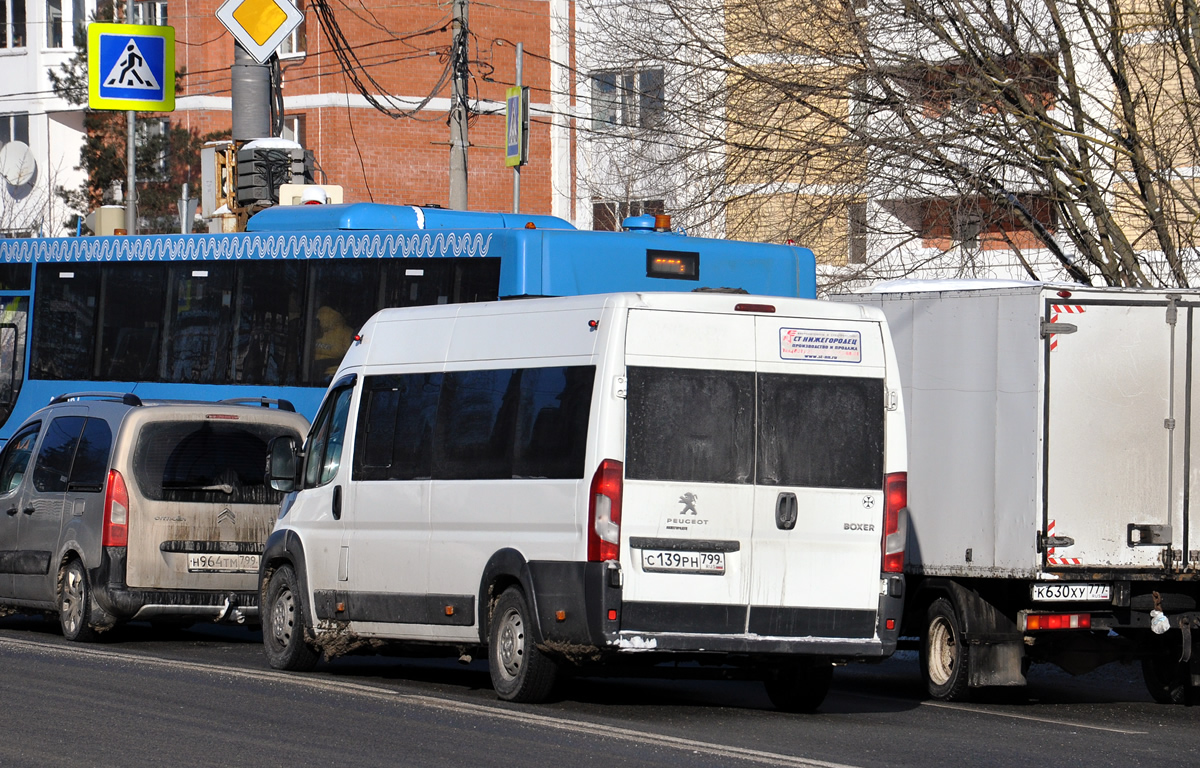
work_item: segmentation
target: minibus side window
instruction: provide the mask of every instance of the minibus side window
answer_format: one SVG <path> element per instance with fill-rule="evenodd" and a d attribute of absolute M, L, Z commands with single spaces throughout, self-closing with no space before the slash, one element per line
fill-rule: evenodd
<path fill-rule="evenodd" d="M 516 369 L 447 372 L 445 376 L 439 407 L 434 445 L 434 477 L 438 479 L 507 479 L 512 477 L 513 428 L 519 399 L 521 372 Z"/>
<path fill-rule="evenodd" d="M 364 383 L 363 400 L 359 410 L 354 469 L 354 478 L 358 480 L 416 480 L 431 479 L 432 473 L 433 437 L 443 376 L 440 372 L 367 377 Z"/>
<path fill-rule="evenodd" d="M 337 473 L 340 463 L 349 411 L 352 387 L 346 387 L 331 393 L 324 406 L 311 433 L 305 459 L 305 488 L 313 488 L 330 482 Z"/>

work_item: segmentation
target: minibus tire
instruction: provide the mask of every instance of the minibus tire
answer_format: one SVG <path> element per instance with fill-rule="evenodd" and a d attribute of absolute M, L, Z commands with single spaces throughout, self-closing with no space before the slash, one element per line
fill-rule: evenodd
<path fill-rule="evenodd" d="M 559 670 L 558 663 L 536 647 L 530 613 L 525 597 L 519 588 L 511 587 L 503 592 L 495 604 L 491 620 L 489 650 L 489 669 L 494 688 L 499 698 L 508 701 L 524 703 L 539 703 L 549 698 L 557 680 Z"/>
<path fill-rule="evenodd" d="M 86 571 L 79 559 L 70 559 L 60 570 L 58 582 L 58 602 L 60 625 L 65 639 L 76 642 L 95 642 L 99 634 L 92 624 L 93 612 L 100 609 L 94 603 Z"/>
<path fill-rule="evenodd" d="M 832 681 L 832 665 L 829 660 L 817 658 L 807 658 L 801 660 L 780 665 L 771 670 L 764 682 L 767 694 L 774 706 L 781 711 L 797 713 L 806 712 L 815 712 L 827 696 Z"/>
<path fill-rule="evenodd" d="M 262 619 L 263 644 L 265 655 L 272 668 L 288 671 L 311 671 L 315 666 L 321 654 L 306 641 L 311 632 L 308 623 L 303 594 L 294 570 L 290 564 L 283 564 L 274 570 L 269 579 Z"/>
<path fill-rule="evenodd" d="M 926 629 L 921 643 L 920 664 L 930 697 L 945 701 L 964 701 L 969 694 L 970 648 L 963 635 L 961 621 L 952 602 L 945 598 L 938 598 L 928 607 Z"/>

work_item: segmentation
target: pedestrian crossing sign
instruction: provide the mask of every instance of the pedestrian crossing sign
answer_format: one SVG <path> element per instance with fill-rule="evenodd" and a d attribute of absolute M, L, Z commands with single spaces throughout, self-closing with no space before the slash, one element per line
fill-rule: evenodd
<path fill-rule="evenodd" d="M 88 56 L 89 108 L 103 110 L 174 111 L 174 73 L 175 44 L 173 27 L 104 23 L 91 23 L 88 28 Z"/>

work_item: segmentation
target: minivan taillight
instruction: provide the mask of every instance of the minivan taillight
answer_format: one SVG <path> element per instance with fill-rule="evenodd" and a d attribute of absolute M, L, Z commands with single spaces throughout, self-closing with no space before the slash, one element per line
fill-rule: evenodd
<path fill-rule="evenodd" d="M 104 505 L 104 519 L 102 533 L 102 545 L 118 547 L 128 546 L 128 510 L 129 506 L 127 490 L 122 475 L 114 469 L 109 472 Z"/>
<path fill-rule="evenodd" d="M 589 500 L 589 523 L 587 541 L 588 561 L 599 562 L 619 559 L 620 528 L 623 482 L 623 466 L 620 461 L 606 459 L 601 462 L 592 479 Z"/>
<path fill-rule="evenodd" d="M 907 472 L 888 474 L 885 479 L 884 529 L 882 563 L 882 571 L 886 573 L 899 573 L 903 572 L 906 532 L 900 528 L 901 518 L 900 513 L 907 505 Z"/>

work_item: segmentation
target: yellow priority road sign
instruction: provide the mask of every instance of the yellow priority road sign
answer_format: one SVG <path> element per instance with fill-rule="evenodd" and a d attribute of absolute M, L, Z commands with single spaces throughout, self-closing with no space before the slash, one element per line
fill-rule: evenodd
<path fill-rule="evenodd" d="M 95 22 L 88 25 L 88 58 L 89 108 L 106 110 L 173 111 L 175 91 L 175 40 L 173 27 L 106 23 Z"/>
<path fill-rule="evenodd" d="M 243 47 L 260 63 L 266 62 L 291 31 L 303 21 L 304 16 L 290 0 L 226 0 L 216 12 L 217 17 Z"/>

